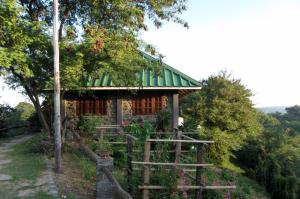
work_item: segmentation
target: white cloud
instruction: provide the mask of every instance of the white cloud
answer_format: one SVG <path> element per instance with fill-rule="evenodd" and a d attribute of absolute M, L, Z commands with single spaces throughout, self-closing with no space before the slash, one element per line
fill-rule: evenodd
<path fill-rule="evenodd" d="M 300 93 L 297 91 L 300 84 L 299 71 L 300 61 L 299 57 L 300 49 L 300 3 L 284 3 L 280 1 L 261 12 L 236 19 L 224 20 L 220 23 L 215 23 L 209 26 L 198 25 L 195 21 L 190 30 L 184 30 L 179 27 L 178 30 L 165 28 L 144 33 L 142 37 L 146 41 L 157 46 L 166 57 L 165 61 L 176 68 L 197 79 L 205 78 L 212 74 L 224 69 L 231 71 L 234 77 L 241 78 L 243 83 L 255 93 L 253 100 L 258 106 L 285 105 L 291 106 L 300 102 Z"/>

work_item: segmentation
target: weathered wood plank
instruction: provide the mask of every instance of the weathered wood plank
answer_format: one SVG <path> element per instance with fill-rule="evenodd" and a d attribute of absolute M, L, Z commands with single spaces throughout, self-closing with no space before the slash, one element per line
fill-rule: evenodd
<path fill-rule="evenodd" d="M 214 143 L 214 141 L 200 140 L 183 140 L 167 139 L 147 139 L 148 142 L 174 142 L 189 143 Z"/>
<path fill-rule="evenodd" d="M 142 162 L 136 161 L 132 161 L 133 164 L 144 165 L 144 167 L 149 165 L 160 166 L 173 166 L 190 167 L 210 167 L 214 165 L 212 164 L 194 164 L 178 163 L 170 163 L 154 162 L 145 162 L 147 161 Z"/>
<path fill-rule="evenodd" d="M 236 186 L 235 185 L 231 186 L 195 186 L 189 185 L 191 186 L 177 186 L 177 189 L 197 189 L 195 190 L 200 189 L 213 189 L 211 190 L 218 189 L 236 189 Z M 164 186 L 150 185 L 146 186 L 139 186 L 138 185 L 139 189 L 143 189 L 144 191 L 144 189 L 155 190 L 167 189 L 169 187 Z"/>

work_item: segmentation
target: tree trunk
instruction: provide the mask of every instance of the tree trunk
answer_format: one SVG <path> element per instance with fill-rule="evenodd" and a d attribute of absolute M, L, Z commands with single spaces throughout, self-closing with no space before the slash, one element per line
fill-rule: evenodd
<path fill-rule="evenodd" d="M 50 138 L 51 134 L 51 131 L 48 124 L 42 111 L 41 105 L 40 105 L 39 101 L 38 96 L 34 96 L 36 97 L 29 97 L 31 98 L 29 99 L 34 98 L 31 100 L 34 105 L 36 111 L 41 124 L 43 129 L 43 131 L 47 133 Z M 28 94 L 28 96 L 31 96 L 31 94 Z"/>
<path fill-rule="evenodd" d="M 12 66 L 10 69 L 13 75 L 19 79 L 27 94 L 34 106 L 41 124 L 44 132 L 46 132 L 49 136 L 50 138 L 51 132 L 49 126 L 42 111 L 38 96 L 35 89 L 31 84 L 31 86 L 27 85 L 29 84 L 22 75 L 18 74 Z"/>
<path fill-rule="evenodd" d="M 59 34 L 58 27 L 59 26 L 58 21 L 58 0 L 53 0 L 54 24 L 53 22 L 53 40 L 54 60 L 54 122 L 55 142 L 55 171 L 58 173 L 62 172 L 61 171 L 61 127 L 60 108 L 60 82 L 59 77 L 60 79 L 59 68 L 59 49 L 58 38 Z"/>

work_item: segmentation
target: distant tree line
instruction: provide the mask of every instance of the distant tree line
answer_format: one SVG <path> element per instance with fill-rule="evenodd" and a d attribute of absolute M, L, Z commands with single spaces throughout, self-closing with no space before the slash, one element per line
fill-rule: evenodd
<path fill-rule="evenodd" d="M 25 102 L 20 102 L 17 106 L 13 107 L 10 106 L 6 104 L 0 104 L 0 136 L 11 136 L 25 133 L 29 131 L 38 131 L 40 128 L 40 124 L 34 108 L 32 104 Z"/>

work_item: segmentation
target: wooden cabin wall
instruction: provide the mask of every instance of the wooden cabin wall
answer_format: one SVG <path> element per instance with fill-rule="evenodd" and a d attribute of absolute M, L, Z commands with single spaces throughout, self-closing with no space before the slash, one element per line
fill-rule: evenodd
<path fill-rule="evenodd" d="M 95 91 L 92 95 L 97 98 L 97 96 L 106 96 L 107 102 L 107 115 L 99 115 L 103 121 L 103 125 L 115 125 L 117 124 L 122 125 L 123 123 L 130 122 L 133 120 L 141 120 L 148 121 L 155 124 L 157 116 L 156 114 L 138 115 L 134 115 L 132 109 L 132 99 L 137 95 L 143 96 L 144 95 L 162 95 L 163 103 L 164 107 L 170 112 L 170 128 L 172 127 L 173 121 L 172 117 L 173 97 L 174 92 L 166 91 L 142 91 L 135 93 L 130 92 L 126 91 Z M 89 98 L 86 96 L 79 96 L 75 93 L 67 93 L 64 98 L 65 112 L 65 117 L 67 121 L 65 126 L 68 127 L 69 123 L 73 123 L 79 118 L 76 114 L 76 101 L 79 99 Z M 117 111 L 117 99 L 121 99 L 119 104 L 121 104 L 121 110 Z M 117 118 L 117 113 L 118 111 L 120 115 Z M 70 119 L 74 117 L 75 119 Z M 71 120 L 76 120 L 72 122 Z"/>

